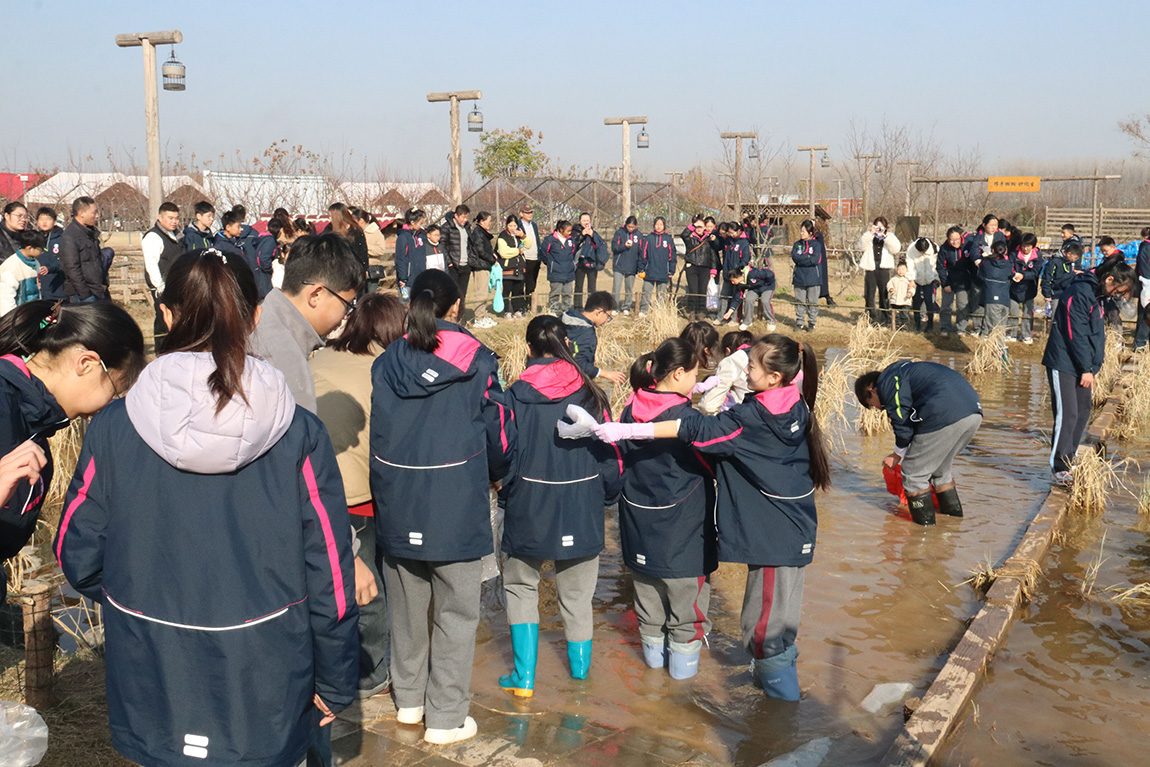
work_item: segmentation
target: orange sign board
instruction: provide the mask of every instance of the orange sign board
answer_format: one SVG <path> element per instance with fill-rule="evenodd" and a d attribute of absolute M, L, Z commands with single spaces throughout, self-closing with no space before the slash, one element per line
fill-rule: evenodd
<path fill-rule="evenodd" d="M 988 192 L 1040 192 L 1041 177 L 990 177 L 988 180 Z"/>

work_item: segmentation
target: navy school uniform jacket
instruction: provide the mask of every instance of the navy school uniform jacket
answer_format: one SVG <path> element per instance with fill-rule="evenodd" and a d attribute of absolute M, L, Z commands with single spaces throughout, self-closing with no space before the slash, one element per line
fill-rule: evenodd
<path fill-rule="evenodd" d="M 674 275 L 676 270 L 677 250 L 673 235 L 665 231 L 661 233 L 653 232 L 647 235 L 643 239 L 639 264 L 639 271 L 645 274 L 644 281 L 655 283 L 668 283 Z"/>
<path fill-rule="evenodd" d="M 624 563 L 634 571 L 656 578 L 681 578 L 706 576 L 717 568 L 718 546 L 715 528 L 715 482 L 712 468 L 703 456 L 684 442 L 677 440 L 622 442 L 625 471 L 623 489 L 619 504 L 620 532 Z M 676 393 L 645 389 L 634 392 L 619 418 L 622 423 L 641 423 L 679 420 L 694 412 L 689 399 Z"/>
<path fill-rule="evenodd" d="M 17 484 L 12 496 L 0 509 L 0 562 L 17 554 L 34 532 L 41 508 L 54 474 L 54 465 L 47 439 L 68 424 L 68 418 L 53 396 L 37 378 L 33 377 L 20 356 L 8 355 L 0 358 L 0 456 L 5 455 L 32 437 L 48 458 L 38 481 L 32 484 L 24 478 Z M 0 604 L 4 604 L 7 586 L 5 577 L 0 574 Z"/>
<path fill-rule="evenodd" d="M 596 378 L 601 371 L 595 364 L 595 359 L 597 348 L 597 328 L 583 316 L 582 310 L 570 308 L 560 317 L 564 325 L 573 348 L 573 356 L 576 362 L 589 378 Z"/>
<path fill-rule="evenodd" d="M 717 466 L 718 482 L 717 524 L 719 561 L 778 567 L 803 567 L 812 561 L 815 546 L 817 519 L 807 440 L 810 412 L 794 384 L 747 397 L 744 402 L 716 416 L 706 416 L 690 410 L 680 420 L 679 437 L 704 454 L 722 457 Z"/>
<path fill-rule="evenodd" d="M 1100 369 L 1105 355 L 1105 337 L 1104 314 L 1097 294 L 1098 286 L 1097 278 L 1090 272 L 1075 275 L 1060 297 L 1054 312 L 1042 364 L 1049 369 L 1076 376 L 1089 372 L 1095 375 Z"/>
<path fill-rule="evenodd" d="M 260 298 L 264 297 L 272 290 L 272 279 L 273 264 L 275 263 L 278 244 L 276 239 L 272 234 L 264 233 L 257 237 L 255 243 L 255 268 L 254 273 Z"/>
<path fill-rule="evenodd" d="M 516 449 L 513 416 L 498 382 L 498 362 L 495 354 L 459 325 L 437 320 L 439 346 L 432 354 L 411 348 L 404 337 L 395 342 L 374 362 L 370 435 L 372 492 L 377 504 L 377 544 L 392 557 L 433 562 L 457 562 L 477 559 L 493 551 L 490 518 L 489 482 L 504 477 Z"/>
<path fill-rule="evenodd" d="M 395 257 L 397 280 L 407 285 L 413 276 L 411 272 L 411 263 L 417 257 L 422 258 L 425 246 L 425 237 L 422 229 L 413 229 L 405 225 L 398 233 L 395 248 Z"/>
<path fill-rule="evenodd" d="M 773 291 L 776 286 L 776 277 L 774 272 L 770 268 L 764 267 L 749 269 L 746 275 L 746 280 L 744 284 L 746 290 L 759 294 L 769 290 Z"/>
<path fill-rule="evenodd" d="M 571 237 L 561 240 L 555 232 L 546 238 L 540 248 L 540 259 L 546 266 L 548 270 L 547 275 L 549 282 L 562 284 L 574 281 L 576 260 L 573 241 Z"/>
<path fill-rule="evenodd" d="M 1010 288 L 1012 284 L 1013 266 L 1010 259 L 1005 257 L 1001 258 L 987 256 L 982 259 L 978 269 L 979 279 L 983 286 L 982 299 L 982 305 L 1009 305 L 1010 299 Z"/>
<path fill-rule="evenodd" d="M 184 230 L 184 246 L 186 251 L 212 248 L 214 243 L 214 236 L 212 232 L 202 232 L 193 224 L 188 224 Z"/>
<path fill-rule="evenodd" d="M 40 277 L 41 298 L 52 300 L 63 300 L 67 298 L 64 290 L 65 276 L 59 260 L 60 247 L 63 228 L 56 226 L 46 233 L 46 248 L 38 259 L 41 265 L 48 269 L 48 274 Z"/>
<path fill-rule="evenodd" d="M 1043 296 L 1048 299 L 1059 299 L 1075 275 L 1075 263 L 1069 261 L 1061 252 L 1049 260 L 1043 270 L 1041 281 L 1041 291 Z"/>
<path fill-rule="evenodd" d="M 971 262 L 978 260 L 990 255 L 993 245 L 1000 242 L 1006 245 L 1007 241 L 1006 236 L 1000 231 L 996 231 L 992 238 L 992 242 L 989 246 L 986 242 L 985 235 L 981 227 L 975 233 L 971 234 L 964 240 L 963 247 L 964 251 Z"/>
<path fill-rule="evenodd" d="M 641 248 L 642 236 L 638 231 L 628 232 L 626 227 L 621 227 L 615 234 L 612 240 L 611 248 L 613 255 L 612 272 L 625 275 L 635 275 L 638 271 L 638 266 Z M 626 244 L 631 241 L 631 246 Z"/>
<path fill-rule="evenodd" d="M 820 239 L 813 238 L 808 240 L 800 240 L 795 242 L 792 248 L 791 256 L 794 263 L 793 280 L 794 286 L 807 288 L 821 286 L 823 281 L 821 268 L 826 258 L 825 247 Z"/>
<path fill-rule="evenodd" d="M 1013 273 L 1022 275 L 1022 280 L 1018 282 L 1012 281 L 1010 287 L 1010 300 L 1017 302 L 1023 302 L 1032 300 L 1037 297 L 1039 286 L 1039 279 L 1045 262 L 1038 248 L 1033 248 L 1029 257 L 1025 256 L 1019 251 L 1014 254 L 1012 261 Z"/>
<path fill-rule="evenodd" d="M 1136 276 L 1143 280 L 1150 280 L 1150 239 L 1142 241 L 1139 245 L 1135 264 Z"/>
<path fill-rule="evenodd" d="M 245 764 L 273 767 L 301 761 L 321 716 L 312 699 L 317 693 L 335 713 L 353 702 L 358 678 L 358 640 L 351 530 L 340 473 L 328 433 L 317 417 L 295 405 L 279 370 L 251 356 L 246 359 L 243 387 L 251 406 L 236 397 L 218 415 L 207 377 L 216 369 L 208 353 L 173 353 L 152 361 L 124 400 L 114 401 L 90 421 L 53 548 L 65 576 L 78 591 L 103 605 L 109 723 L 114 747 L 131 761 L 149 765 Z"/>
<path fill-rule="evenodd" d="M 569 440 L 559 437 L 554 424 L 564 417 L 568 403 L 594 410 L 594 402 L 573 364 L 554 358 L 530 359 L 524 372 L 508 391 L 508 402 L 514 414 L 517 433 L 517 447 L 499 497 L 505 506 L 503 552 L 524 559 L 564 560 L 595 556 L 604 549 L 605 505 L 614 502 L 620 490 L 623 464 L 618 447 L 591 439 Z"/>
<path fill-rule="evenodd" d="M 950 287 L 952 292 L 969 290 L 972 285 L 972 278 L 973 264 L 967 257 L 966 250 L 960 245 L 957 249 L 948 243 L 944 243 L 940 247 L 936 262 L 936 270 L 942 287 Z"/>
<path fill-rule="evenodd" d="M 585 236 L 576 228 L 574 236 L 580 243 L 577 255 L 578 266 L 582 268 L 593 268 L 600 272 L 607 266 L 609 255 L 606 245 L 597 231 L 593 231 L 591 236 Z"/>
<path fill-rule="evenodd" d="M 750 246 L 747 239 L 742 236 L 727 238 L 723 250 L 722 265 L 724 277 L 728 277 L 734 271 L 744 268 L 750 264 L 752 255 Z"/>
<path fill-rule="evenodd" d="M 228 256 L 235 256 L 241 258 L 244 264 L 248 266 L 256 280 L 257 288 L 261 297 L 266 296 L 260 276 L 261 272 L 258 265 L 255 245 L 241 235 L 235 238 L 228 237 L 222 229 L 214 236 L 213 247 Z M 263 275 L 267 285 L 267 292 L 271 292 L 270 271 Z"/>
<path fill-rule="evenodd" d="M 903 360 L 892 364 L 882 371 L 876 385 L 879 398 L 890 419 L 898 448 L 907 448 L 915 434 L 938 431 L 982 410 L 978 394 L 962 375 L 948 367 L 934 362 L 918 362 Z"/>

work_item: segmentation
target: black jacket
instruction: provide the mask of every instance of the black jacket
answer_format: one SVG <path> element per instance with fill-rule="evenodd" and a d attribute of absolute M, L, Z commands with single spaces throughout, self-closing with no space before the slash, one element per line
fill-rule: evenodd
<path fill-rule="evenodd" d="M 1104 313 L 1098 295 L 1098 281 L 1093 273 L 1081 273 L 1075 275 L 1063 292 L 1054 311 L 1042 364 L 1047 368 L 1079 377 L 1084 373 L 1096 373 L 1100 370 L 1105 354 L 1105 334 Z"/>
<path fill-rule="evenodd" d="M 563 560 L 595 556 L 604 549 L 604 505 L 614 502 L 620 489 L 623 464 L 618 447 L 590 439 L 570 440 L 559 437 L 554 424 L 564 417 L 569 403 L 594 410 L 593 401 L 576 369 L 568 362 L 554 358 L 530 359 L 524 372 L 508 391 L 508 402 L 514 415 L 517 433 L 517 448 L 500 494 L 505 510 L 502 551 L 524 559 Z"/>
<path fill-rule="evenodd" d="M 941 286 L 951 288 L 952 292 L 958 290 L 969 290 L 972 284 L 973 264 L 968 258 L 963 245 L 955 248 L 948 243 L 943 243 L 939 250 L 936 262 L 936 269 Z"/>
<path fill-rule="evenodd" d="M 470 231 L 468 243 L 468 259 L 470 268 L 475 271 L 489 271 L 496 261 L 493 246 L 494 235 L 479 226 L 475 226 Z"/>
<path fill-rule="evenodd" d="M 11 355 L 0 358 L 0 455 L 6 455 L 31 437 L 43 450 L 48 459 L 41 473 L 40 479 L 34 486 L 26 480 L 20 480 L 10 500 L 0 508 L 0 562 L 15 555 L 27 543 L 35 529 L 41 507 L 52 481 L 55 470 L 47 438 L 69 423 L 66 414 L 40 381 L 32 376 L 21 358 Z M 0 604 L 4 604 L 7 579 L 0 575 Z"/>
<path fill-rule="evenodd" d="M 65 275 L 65 292 L 67 296 L 85 299 L 95 296 L 98 300 L 107 298 L 107 277 L 104 270 L 100 249 L 98 230 L 94 227 L 86 227 L 73 220 L 64 230 L 61 239 L 59 260 Z"/>
<path fill-rule="evenodd" d="M 62 227 L 56 226 L 47 233 L 47 242 L 45 250 L 39 258 L 40 263 L 48 270 L 48 274 L 40 277 L 41 293 L 41 299 L 62 300 L 67 298 L 65 291 L 65 276 L 59 261 L 61 240 L 64 231 Z"/>
<path fill-rule="evenodd" d="M 567 332 L 568 338 L 572 346 L 573 357 L 578 365 L 591 379 L 599 375 L 600 369 L 594 364 L 597 350 L 597 329 L 591 322 L 584 317 L 582 310 L 572 307 L 560 316 Z"/>
<path fill-rule="evenodd" d="M 881 373 L 876 386 L 879 398 L 890 419 L 896 439 L 896 447 L 903 448 L 909 445 L 915 434 L 935 432 L 973 414 L 982 412 L 978 394 L 961 374 L 944 365 L 931 362 L 916 362 L 905 360 L 891 364 Z"/>
<path fill-rule="evenodd" d="M 715 482 L 713 470 L 703 456 L 679 440 L 655 440 L 648 442 L 623 442 L 624 483 L 619 505 L 621 545 L 625 564 L 637 572 L 656 578 L 681 578 L 706 576 L 717 568 L 717 535 L 715 527 Z M 689 399 L 675 393 L 643 389 L 634 393 L 620 416 L 620 423 L 676 421 L 693 412 Z"/>
<path fill-rule="evenodd" d="M 467 250 L 470 241 L 471 227 L 470 221 L 463 226 L 464 234 L 462 240 L 455 222 L 455 216 L 453 211 L 449 211 L 440 225 L 441 233 L 441 239 L 440 244 L 446 257 L 447 263 L 449 267 L 459 268 L 466 259 Z"/>
<path fill-rule="evenodd" d="M 1012 260 L 1014 274 L 1022 274 L 1022 280 L 1017 282 L 1012 281 L 1010 288 L 1010 297 L 1012 301 L 1021 302 L 1032 300 L 1037 297 L 1039 286 L 1039 278 L 1042 273 L 1045 261 L 1036 247 L 1032 252 L 1032 258 L 1025 258 L 1020 251 L 1015 253 Z"/>
<path fill-rule="evenodd" d="M 712 235 L 707 235 L 705 230 L 697 230 L 690 226 L 683 230 L 681 236 L 685 249 L 684 260 L 687 265 L 714 270 L 718 270 L 721 266 L 718 255 L 715 250 L 716 239 L 711 239 Z"/>

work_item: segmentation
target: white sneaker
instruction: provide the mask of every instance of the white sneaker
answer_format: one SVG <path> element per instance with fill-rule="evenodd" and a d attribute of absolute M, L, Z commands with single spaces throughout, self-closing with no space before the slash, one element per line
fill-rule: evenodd
<path fill-rule="evenodd" d="M 431 744 L 442 745 L 451 744 L 474 737 L 477 733 L 477 725 L 474 719 L 468 716 L 462 726 L 452 729 L 439 729 L 427 728 L 424 735 L 424 741 Z"/>
<path fill-rule="evenodd" d="M 1054 472 L 1052 478 L 1054 483 L 1066 487 L 1072 486 L 1073 482 L 1073 474 L 1069 471 L 1060 471 L 1058 472 Z"/>
<path fill-rule="evenodd" d="M 776 329 L 776 324 L 772 323 L 771 323 L 767 325 L 768 332 L 774 332 Z"/>
<path fill-rule="evenodd" d="M 406 724 L 413 725 L 422 723 L 424 715 L 424 706 L 417 706 L 419 707 L 399 708 L 397 711 L 397 721 L 402 724 Z"/>
<path fill-rule="evenodd" d="M 1028 345 L 1032 345 L 1033 343 L 1033 339 L 1031 338 L 1024 338 L 1022 342 L 1023 344 Z"/>
<path fill-rule="evenodd" d="M 749 327 L 749 325 L 745 323 L 741 323 L 740 325 L 739 323 L 739 330 L 742 331 L 746 331 Z"/>
<path fill-rule="evenodd" d="M 622 313 L 624 317 L 625 316 L 630 316 L 631 312 L 629 309 L 624 309 Z"/>
<path fill-rule="evenodd" d="M 487 316 L 474 321 L 474 326 L 478 328 L 491 328 L 496 326 L 497 322 L 489 316 Z"/>

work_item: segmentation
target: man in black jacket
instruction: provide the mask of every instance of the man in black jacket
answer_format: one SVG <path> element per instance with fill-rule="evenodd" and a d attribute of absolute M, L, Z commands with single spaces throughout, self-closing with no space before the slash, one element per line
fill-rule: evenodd
<path fill-rule="evenodd" d="M 81 196 L 72 203 L 72 220 L 62 233 L 60 248 L 60 263 L 65 275 L 65 292 L 71 303 L 84 303 L 108 300 L 107 281 L 100 252 L 99 233 L 96 225 L 100 213 L 95 200 L 90 197 Z"/>
<path fill-rule="evenodd" d="M 447 262 L 447 270 L 456 282 L 461 295 L 466 298 L 470 281 L 470 269 L 467 256 L 467 250 L 471 228 L 469 223 L 470 211 L 468 205 L 460 204 L 453 211 L 448 212 L 440 228 L 442 234 L 441 247 Z"/>

